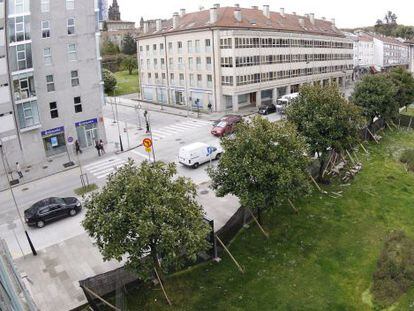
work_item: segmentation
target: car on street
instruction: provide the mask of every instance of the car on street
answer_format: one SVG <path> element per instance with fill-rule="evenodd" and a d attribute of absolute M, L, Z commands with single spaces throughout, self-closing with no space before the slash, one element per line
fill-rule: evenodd
<path fill-rule="evenodd" d="M 179 149 L 178 161 L 182 164 L 189 167 L 196 168 L 202 164 L 214 160 L 218 160 L 221 156 L 223 152 L 221 147 L 212 146 L 208 144 L 199 142 L 197 142 L 184 146 Z"/>
<path fill-rule="evenodd" d="M 259 107 L 258 113 L 262 115 L 268 115 L 268 114 L 276 112 L 276 108 L 275 105 L 271 104 L 267 104 L 269 105 L 263 105 Z"/>
<path fill-rule="evenodd" d="M 40 228 L 44 227 L 46 223 L 70 216 L 74 216 L 81 211 L 82 207 L 81 202 L 77 198 L 73 197 L 57 198 L 59 197 L 52 197 L 41 200 L 35 203 L 29 208 L 24 211 L 25 220 L 28 226 L 36 226 Z"/>
<path fill-rule="evenodd" d="M 237 115 L 233 115 L 235 116 L 229 116 L 224 120 L 223 120 L 216 125 L 215 125 L 211 131 L 211 134 L 218 137 L 222 137 L 229 134 L 233 133 L 236 125 L 240 122 L 242 121 L 242 117 Z"/>

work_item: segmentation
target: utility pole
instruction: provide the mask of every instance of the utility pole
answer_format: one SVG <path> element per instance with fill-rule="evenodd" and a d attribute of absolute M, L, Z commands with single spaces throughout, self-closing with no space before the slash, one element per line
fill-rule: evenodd
<path fill-rule="evenodd" d="M 33 244 L 28 233 L 26 229 L 26 227 L 21 214 L 19 210 L 18 206 L 12 187 L 11 187 L 9 178 L 7 173 L 4 159 L 5 155 L 4 154 L 2 142 L 0 140 L 0 150 L 3 167 L 4 167 L 9 189 L 11 193 L 15 207 L 19 217 L 21 224 L 23 228 L 30 247 L 33 255 L 36 256 L 37 252 L 33 245 Z"/>
<path fill-rule="evenodd" d="M 113 93 L 114 93 L 115 107 L 116 111 L 117 127 L 119 136 L 120 150 L 122 152 L 124 151 L 122 141 L 120 129 L 119 121 L 118 106 L 115 94 L 116 88 L 115 86 Z"/>
<path fill-rule="evenodd" d="M 138 120 L 138 130 L 142 130 L 141 118 L 140 113 L 141 109 L 141 105 L 139 104 L 137 105 L 135 105 L 135 111 L 137 112 Z"/>
<path fill-rule="evenodd" d="M 152 151 L 154 163 L 156 160 L 155 156 L 154 143 L 152 133 L 151 127 L 150 126 L 150 122 L 147 110 L 145 110 L 144 114 L 146 125 L 146 131 L 147 135 L 149 132 L 152 143 Z"/>

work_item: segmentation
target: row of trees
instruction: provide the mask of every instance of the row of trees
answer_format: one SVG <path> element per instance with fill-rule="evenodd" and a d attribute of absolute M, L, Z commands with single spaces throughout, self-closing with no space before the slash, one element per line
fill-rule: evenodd
<path fill-rule="evenodd" d="M 244 208 L 257 210 L 260 219 L 261 211 L 272 208 L 294 207 L 294 200 L 310 193 L 311 187 L 308 169 L 311 155 L 318 154 L 321 163 L 320 178 L 329 150 L 341 152 L 355 145 L 359 140 L 359 132 L 362 127 L 373 122 L 373 117 L 382 117 L 389 121 L 395 117 L 400 106 L 406 105 L 414 100 L 414 83 L 404 70 L 397 69 L 388 75 L 366 76 L 356 87 L 351 103 L 343 98 L 336 86 L 323 87 L 319 85 L 302 87 L 298 98 L 287 108 L 287 121 L 272 123 L 260 117 L 256 117 L 250 122 L 243 122 L 238 126 L 234 136 L 222 139 L 223 154 L 216 168 L 210 167 L 208 173 L 212 181 L 212 187 L 220 197 L 229 194 L 236 195 Z M 174 164 L 143 162 L 139 167 L 131 162 L 110 177 L 105 187 L 85 200 L 86 215 L 83 225 L 98 246 L 105 259 L 127 260 L 125 264 L 144 279 L 151 278 L 156 274 L 182 268 L 186 262 L 195 260 L 197 254 L 208 249 L 210 244 L 205 241 L 210 230 L 203 220 L 203 210 L 196 200 L 196 185 L 187 178 L 175 176 L 177 172 Z"/>
<path fill-rule="evenodd" d="M 400 37 L 408 40 L 414 38 L 414 27 L 412 26 L 398 25 L 397 20 L 397 15 L 391 11 L 388 11 L 383 19 L 378 19 L 374 27 L 375 32 L 388 36 Z"/>

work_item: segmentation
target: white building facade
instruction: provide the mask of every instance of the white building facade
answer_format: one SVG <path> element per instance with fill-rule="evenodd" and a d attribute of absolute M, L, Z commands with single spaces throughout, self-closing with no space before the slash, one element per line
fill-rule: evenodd
<path fill-rule="evenodd" d="M 72 153 L 73 143 L 77 139 L 83 148 L 94 147 L 96 138 L 106 140 L 102 112 L 102 106 L 104 102 L 99 50 L 98 1 L 64 0 L 55 1 L 47 0 L 38 1 L 32 0 L 0 0 L 0 22 L 2 26 L 0 33 L 0 137 L 6 158 L 21 162 L 24 165 L 33 165 L 61 155 L 65 155 L 68 149 Z"/>
<path fill-rule="evenodd" d="M 325 85 L 336 82 L 342 89 L 351 80 L 353 69 L 353 43 L 335 27 L 334 22 L 323 19 L 315 19 L 314 14 L 299 16 L 295 14 L 286 14 L 282 8 L 279 12 L 270 12 L 268 5 L 259 10 L 256 6 L 249 9 L 234 7 L 220 8 L 217 4 L 213 9 L 186 14 L 184 10 L 165 23 L 157 22 L 155 28 L 150 29 L 144 24 L 143 33 L 138 39 L 138 60 L 140 68 L 140 83 L 142 98 L 147 101 L 171 105 L 187 105 L 192 109 L 207 109 L 211 106 L 212 111 L 237 111 L 244 106 L 256 106 L 273 102 L 281 96 L 298 91 L 301 85 L 309 83 L 319 83 Z"/>
<path fill-rule="evenodd" d="M 409 49 L 409 69 L 414 76 L 414 41 L 410 41 L 408 42 L 407 42 Z"/>
<path fill-rule="evenodd" d="M 376 35 L 373 37 L 374 47 L 374 65 L 381 69 L 381 71 L 387 71 L 395 67 L 401 66 L 408 69 L 409 63 L 409 49 L 408 45 L 394 38 Z"/>

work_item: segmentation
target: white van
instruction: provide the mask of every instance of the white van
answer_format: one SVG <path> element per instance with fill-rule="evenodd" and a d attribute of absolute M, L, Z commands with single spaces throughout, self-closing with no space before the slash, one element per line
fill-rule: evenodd
<path fill-rule="evenodd" d="M 277 100 L 276 109 L 278 112 L 282 112 L 283 113 L 290 102 L 299 96 L 299 93 L 290 93 L 292 94 L 287 94 L 282 96 L 282 97 Z"/>
<path fill-rule="evenodd" d="M 200 142 L 196 142 L 180 148 L 178 158 L 179 163 L 189 167 L 196 168 L 200 165 L 204 163 L 208 162 L 212 160 L 218 160 L 223 152 L 222 148 L 213 146 Z"/>

